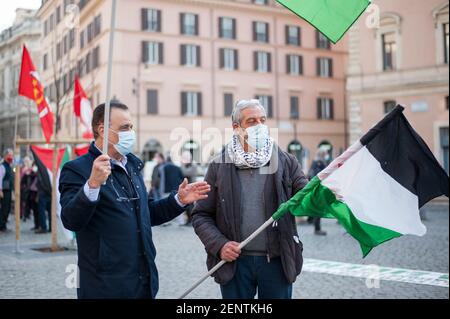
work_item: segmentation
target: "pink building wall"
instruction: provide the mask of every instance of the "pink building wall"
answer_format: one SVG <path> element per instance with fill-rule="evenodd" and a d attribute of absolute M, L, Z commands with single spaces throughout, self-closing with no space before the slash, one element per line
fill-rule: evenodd
<path fill-rule="evenodd" d="M 139 150 L 143 149 L 147 141 L 154 139 L 161 143 L 165 152 L 175 145 L 182 145 L 184 141 L 174 141 L 170 138 L 174 128 L 184 128 L 193 134 L 193 120 L 201 120 L 202 129 L 217 128 L 222 132 L 231 126 L 231 118 L 224 116 L 223 93 L 234 93 L 234 99 L 251 98 L 258 94 L 273 96 L 274 118 L 268 121 L 270 126 L 279 130 L 279 145 L 286 150 L 289 143 L 297 138 L 308 151 L 304 162 L 307 166 L 312 159 L 318 144 L 327 139 L 333 146 L 335 156 L 345 148 L 345 76 L 347 52 L 347 42 L 346 38 L 330 50 L 316 49 L 315 29 L 282 7 L 254 5 L 247 1 L 172 1 L 118 0 L 114 49 L 112 93 L 130 107 L 136 123 L 139 127 Z M 80 30 L 84 30 L 94 16 L 101 14 L 102 33 L 94 39 L 93 46 L 100 45 L 100 66 L 95 72 L 94 89 L 89 91 L 95 105 L 105 100 L 106 67 L 109 39 L 110 5 L 108 1 L 92 1 L 81 11 Z M 203 116 L 181 116 L 180 93 L 186 90 L 202 92 L 203 104 Z M 164 43 L 164 64 L 144 66 L 141 62 L 141 41 L 155 41 Z M 201 68 L 180 67 L 180 44 L 196 44 L 201 46 Z M 159 9 L 162 13 L 162 33 L 141 31 L 141 8 Z M 239 50 L 239 71 L 226 71 L 219 68 L 219 48 L 233 48 Z M 199 14 L 199 36 L 180 35 L 179 15 L 182 12 Z M 218 38 L 218 17 L 234 17 L 237 21 L 237 40 L 227 40 Z M 256 49 L 272 53 L 272 72 L 264 74 L 253 71 L 253 53 Z M 334 120 L 317 120 L 316 100 L 320 95 L 334 98 Z M 255 43 L 252 38 L 252 21 L 264 21 L 269 23 L 270 43 Z M 286 75 L 286 54 L 298 54 L 303 56 L 303 76 Z M 333 59 L 333 78 L 320 78 L 316 76 L 316 57 L 328 57 Z M 285 25 L 296 25 L 301 27 L 301 47 L 285 45 Z M 157 115 L 146 115 L 146 92 L 149 88 L 158 90 L 159 109 Z M 290 110 L 289 99 L 291 94 L 299 95 L 300 99 L 300 120 L 292 120 L 289 116 Z M 43 21 L 60 1 L 52 1 L 40 10 Z M 136 97 L 133 93 L 133 78 L 140 79 L 140 102 L 138 107 Z M 87 50 L 79 51 L 79 36 L 77 31 L 75 55 L 83 56 Z M 92 87 L 92 77 L 87 75 L 82 78 L 82 85 Z M 228 140 L 216 141 L 214 148 L 217 152 Z M 69 106 L 66 110 L 67 123 L 72 123 Z M 50 80 L 50 72 L 46 72 L 46 80 Z M 73 133 L 73 128 L 69 128 L 65 134 Z M 294 122 L 298 136 L 294 137 Z M 193 137 L 186 136 L 186 141 Z M 195 139 L 198 144 L 203 142 Z"/>

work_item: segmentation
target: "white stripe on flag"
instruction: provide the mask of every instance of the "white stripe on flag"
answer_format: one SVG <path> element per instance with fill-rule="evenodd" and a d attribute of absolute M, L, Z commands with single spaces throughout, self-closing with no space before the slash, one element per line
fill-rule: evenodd
<path fill-rule="evenodd" d="M 411 234 L 421 236 L 426 233 L 426 228 L 421 222 L 419 214 L 418 201 L 418 197 L 405 188 L 382 169 L 380 164 L 367 148 L 364 147 L 348 159 L 340 168 L 335 171 L 328 177 L 322 181 L 322 185 L 336 192 L 338 199 L 342 197 L 342 201 L 347 204 L 356 218 L 365 223 L 389 229 L 402 234 Z"/>

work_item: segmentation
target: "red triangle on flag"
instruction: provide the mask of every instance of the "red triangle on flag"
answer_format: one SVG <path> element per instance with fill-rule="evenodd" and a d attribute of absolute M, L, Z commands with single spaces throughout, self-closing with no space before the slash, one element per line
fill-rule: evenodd
<path fill-rule="evenodd" d="M 53 167 L 53 149 L 50 149 L 41 147 L 34 145 L 31 146 L 33 152 L 45 166 L 49 171 L 52 171 Z M 57 169 L 58 171 L 63 157 L 66 150 L 66 148 L 59 148 L 59 153 L 57 157 Z"/>
<path fill-rule="evenodd" d="M 74 151 L 77 156 L 81 156 L 86 154 L 88 152 L 90 145 L 86 145 L 84 146 L 76 146 L 74 149 Z"/>

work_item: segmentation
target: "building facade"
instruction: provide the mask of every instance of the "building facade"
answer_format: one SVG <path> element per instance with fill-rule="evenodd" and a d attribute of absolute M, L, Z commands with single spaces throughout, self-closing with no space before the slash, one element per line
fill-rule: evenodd
<path fill-rule="evenodd" d="M 17 118 L 17 134 L 23 138 L 36 137 L 40 134 L 40 125 L 38 120 L 36 106 L 26 98 L 18 96 L 18 87 L 23 46 L 25 43 L 36 66 L 40 63 L 40 23 L 35 15 L 36 11 L 27 9 L 16 9 L 16 17 L 12 26 L 4 30 L 0 34 L 0 151 L 9 147 L 13 147 L 14 140 L 14 136 L 16 129 L 16 116 Z"/>
<path fill-rule="evenodd" d="M 380 10 L 380 28 L 369 28 L 363 18 L 349 31 L 349 55 L 347 92 L 349 128 L 349 140 L 354 142 L 397 104 L 405 106 L 405 115 L 417 131 L 424 139 L 436 157 L 447 171 L 449 170 L 449 2 L 441 0 L 422 1 L 418 0 L 400 0 L 394 1 L 380 0 L 375 3 Z"/>
<path fill-rule="evenodd" d="M 113 57 L 112 96 L 130 106 L 138 135 L 138 150 L 147 161 L 155 151 L 172 152 L 175 156 L 183 150 L 190 150 L 197 161 L 205 162 L 211 153 L 217 152 L 229 141 L 231 125 L 230 114 L 235 101 L 244 98 L 258 98 L 267 109 L 269 127 L 277 129 L 278 142 L 282 148 L 296 154 L 306 167 L 320 144 L 330 145 L 333 157 L 345 148 L 345 79 L 347 48 L 345 39 L 334 47 L 312 27 L 273 1 L 167 0 L 118 0 L 117 4 L 116 23 Z M 79 19 L 76 25 L 65 23 L 65 7 L 74 1 L 46 0 L 37 12 L 42 24 L 43 65 L 42 76 L 49 97 L 55 101 L 54 66 L 60 70 L 60 92 L 67 95 L 67 99 L 62 98 L 61 127 L 61 135 L 74 135 L 74 130 L 70 99 L 74 73 L 78 74 L 94 106 L 105 100 L 111 5 L 111 1 L 75 1 L 79 8 Z"/>

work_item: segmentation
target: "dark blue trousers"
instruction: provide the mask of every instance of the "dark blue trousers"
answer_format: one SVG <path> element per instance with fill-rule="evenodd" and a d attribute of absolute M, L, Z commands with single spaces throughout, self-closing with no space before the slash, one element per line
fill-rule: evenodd
<path fill-rule="evenodd" d="M 269 262 L 266 256 L 251 256 L 241 255 L 236 262 L 236 272 L 232 280 L 226 284 L 220 286 L 223 299 L 254 299 L 257 292 L 259 299 L 292 299 L 292 284 L 288 282 L 284 274 L 280 258 L 272 258 Z"/>
<path fill-rule="evenodd" d="M 39 196 L 38 208 L 39 212 L 39 222 L 40 226 L 43 230 L 47 230 L 51 231 L 51 196 L 47 195 L 48 194 L 40 193 Z M 47 216 L 46 211 L 48 214 L 48 223 L 49 227 L 47 229 Z"/>
<path fill-rule="evenodd" d="M 5 230 L 6 228 L 6 224 L 8 220 L 8 218 L 11 212 L 12 192 L 9 190 L 3 190 L 3 195 L 4 195 L 3 199 L 0 200 L 0 230 Z"/>

